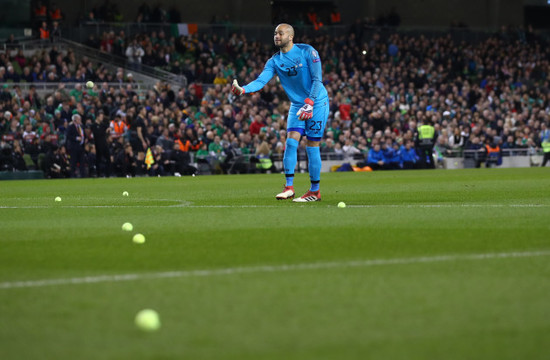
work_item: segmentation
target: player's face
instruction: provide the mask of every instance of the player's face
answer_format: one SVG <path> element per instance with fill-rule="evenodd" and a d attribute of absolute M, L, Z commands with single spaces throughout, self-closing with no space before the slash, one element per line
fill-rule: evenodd
<path fill-rule="evenodd" d="M 274 38 L 274 42 L 277 47 L 282 48 L 286 47 L 292 40 L 291 32 L 288 28 L 288 27 L 283 26 L 279 26 L 275 29 Z"/>

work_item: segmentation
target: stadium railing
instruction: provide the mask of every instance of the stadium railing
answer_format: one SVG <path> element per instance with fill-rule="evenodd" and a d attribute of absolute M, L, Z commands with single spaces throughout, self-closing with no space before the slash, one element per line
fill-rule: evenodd
<path fill-rule="evenodd" d="M 128 72 L 132 72 L 136 81 L 136 90 L 152 89 L 157 82 L 161 81 L 171 85 L 176 88 L 186 87 L 188 82 L 184 75 L 171 73 L 162 69 L 141 64 L 130 64 L 125 57 L 118 56 L 100 51 L 69 39 L 63 38 L 56 38 L 52 40 L 30 40 L 22 41 L 18 44 L 17 49 L 21 49 L 28 55 L 35 51 L 43 49 L 49 49 L 56 46 L 59 51 L 65 51 L 71 48 L 78 58 L 86 57 L 96 64 L 100 64 L 110 70 L 114 71 L 118 68 L 123 68 Z M 31 83 L 36 86 L 37 90 L 41 91 L 55 87 L 57 83 L 37 83 Z M 23 89 L 28 89 L 29 85 L 24 85 L 24 82 L 16 83 Z M 4 50 L 14 50 L 14 47 L 7 47 L 4 43 Z"/>
<path fill-rule="evenodd" d="M 91 60 L 112 67 L 121 67 L 130 71 L 134 74 L 141 75 L 143 79 L 153 85 L 158 81 L 161 81 L 170 84 L 174 86 L 183 87 L 187 86 L 187 80 L 185 76 L 176 74 L 154 67 L 149 66 L 142 64 L 129 64 L 126 58 L 103 52 L 93 48 L 84 45 L 78 42 L 63 38 L 58 38 L 54 43 L 70 47 L 78 56 L 86 56 Z"/>
<path fill-rule="evenodd" d="M 9 88 L 16 86 L 18 86 L 25 95 L 28 92 L 31 86 L 35 87 L 40 96 L 44 96 L 48 94 L 52 93 L 60 89 L 59 84 L 65 84 L 64 89 L 67 91 L 74 89 L 77 84 L 82 85 L 82 82 L 20 82 L 16 83 L 12 82 L 0 82 L 0 89 L 5 85 Z M 152 88 L 151 85 L 138 82 L 133 83 L 121 82 L 123 83 L 113 82 L 109 82 L 106 84 L 110 87 L 119 88 L 126 88 L 126 85 L 131 84 L 132 86 L 132 90 L 139 94 Z M 103 83 L 97 84 L 99 88 Z"/>

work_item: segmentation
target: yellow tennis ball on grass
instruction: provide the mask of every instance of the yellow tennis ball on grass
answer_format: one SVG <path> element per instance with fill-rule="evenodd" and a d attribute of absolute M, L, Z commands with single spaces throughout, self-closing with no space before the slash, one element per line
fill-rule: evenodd
<path fill-rule="evenodd" d="M 131 223 L 127 222 L 122 225 L 122 230 L 125 231 L 132 231 L 133 229 L 133 225 Z"/>
<path fill-rule="evenodd" d="M 143 331 L 150 332 L 155 331 L 159 329 L 161 325 L 160 320 L 158 313 L 154 310 L 150 309 L 145 309 L 138 312 L 135 317 L 135 323 L 138 328 Z"/>
<path fill-rule="evenodd" d="M 61 197 L 57 196 L 59 197 L 55 197 L 54 201 L 55 199 L 55 202 L 61 202 L 62 201 Z"/>
<path fill-rule="evenodd" d="M 128 195 L 129 197 L 129 193 L 126 191 L 125 190 L 122 194 L 122 195 L 127 197 Z"/>
<path fill-rule="evenodd" d="M 132 241 L 137 244 L 143 244 L 145 241 L 145 236 L 139 233 L 134 235 Z"/>
<path fill-rule="evenodd" d="M 346 206 L 347 205 L 343 202 L 339 202 L 337 206 L 339 207 L 337 208 L 345 208 Z"/>

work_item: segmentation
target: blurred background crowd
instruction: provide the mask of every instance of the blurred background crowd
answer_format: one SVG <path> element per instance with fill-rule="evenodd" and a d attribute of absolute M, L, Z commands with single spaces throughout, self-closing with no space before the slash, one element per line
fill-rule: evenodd
<path fill-rule="evenodd" d="M 42 169 L 47 177 L 171 175 L 275 171 L 284 151 L 286 119 L 290 103 L 275 78 L 260 92 L 235 98 L 230 94 L 230 83 L 234 78 L 245 84 L 255 79 L 276 50 L 271 41 L 251 39 L 242 33 L 235 32 L 226 37 L 198 32 L 186 35 L 174 35 L 161 30 L 131 33 L 106 31 L 98 38 L 91 36 L 85 44 L 96 51 L 126 57 L 128 66 L 113 68 L 57 46 L 55 41 L 33 52 L 24 51 L 12 37 L 7 39 L 0 60 L 0 170 Z M 465 150 L 485 151 L 488 146 L 537 153 L 550 135 L 548 124 L 550 111 L 549 90 L 550 51 L 548 42 L 529 27 L 525 29 L 505 27 L 480 42 L 454 41 L 452 31 L 438 36 L 414 35 L 386 29 L 382 37 L 374 19 L 350 25 L 345 35 L 331 36 L 320 29 L 314 36 L 296 33 L 295 42 L 311 44 L 320 54 L 324 72 L 323 80 L 331 100 L 331 110 L 321 148 L 323 158 L 345 160 L 355 165 L 384 169 L 416 168 L 420 162 L 415 150 L 419 124 L 433 123 L 436 133 L 435 160 L 461 156 Z M 160 81 L 151 89 L 143 90 L 135 79 L 136 64 L 146 65 L 184 76 L 188 80 L 183 87 Z M 45 83 L 54 85 L 52 90 L 39 93 L 36 88 Z M 300 157 L 305 158 L 305 144 L 301 144 Z M 91 89 L 85 86 L 88 81 L 95 83 Z"/>

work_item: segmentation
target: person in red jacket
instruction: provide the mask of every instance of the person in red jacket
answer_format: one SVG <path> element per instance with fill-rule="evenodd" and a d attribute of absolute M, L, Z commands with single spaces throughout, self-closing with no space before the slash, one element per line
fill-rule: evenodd
<path fill-rule="evenodd" d="M 259 134 L 262 128 L 266 126 L 262 121 L 262 119 L 261 115 L 258 114 L 254 116 L 254 120 L 253 121 L 250 125 L 249 129 L 250 133 L 252 136 L 257 135 Z"/>

